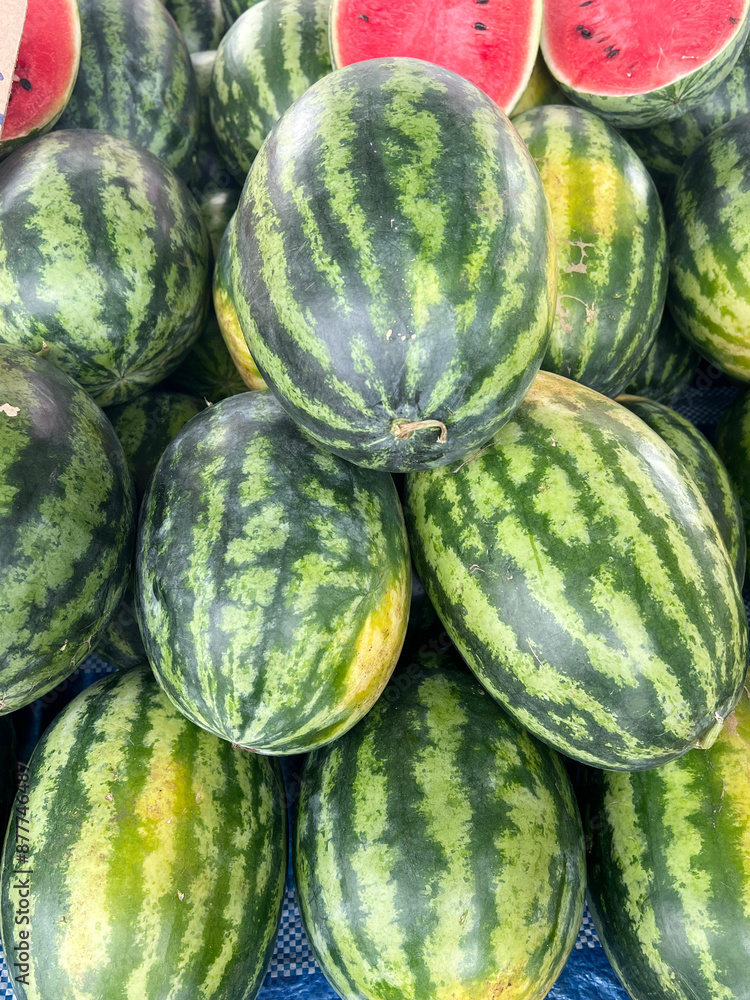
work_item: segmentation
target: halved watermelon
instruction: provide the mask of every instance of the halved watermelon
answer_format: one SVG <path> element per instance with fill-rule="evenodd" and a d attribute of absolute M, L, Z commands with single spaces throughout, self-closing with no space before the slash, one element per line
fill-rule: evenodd
<path fill-rule="evenodd" d="M 454 71 L 473 83 L 487 94 L 507 113 L 517 104 L 530 77 L 538 51 L 542 14 L 542 0 L 526 0 L 521 4 L 507 0 L 434 0 L 427 4 L 418 0 L 332 0 L 330 15 L 331 54 L 334 66 L 338 68 L 372 58 L 388 56 L 407 56 L 437 64 Z"/>
<path fill-rule="evenodd" d="M 16 148 L 37 135 L 50 130 L 61 115 L 70 97 L 78 71 L 81 48 L 81 36 L 77 0 L 29 0 L 14 74 L 13 83 L 0 138 L 0 159 L 4 158 Z"/>
<path fill-rule="evenodd" d="M 541 45 L 546 64 L 566 94 L 576 103 L 598 113 L 612 125 L 622 128 L 639 128 L 676 118 L 708 97 L 730 71 L 741 52 L 750 29 L 750 0 L 668 0 L 657 9 L 645 0 L 585 0 L 545 0 Z"/>

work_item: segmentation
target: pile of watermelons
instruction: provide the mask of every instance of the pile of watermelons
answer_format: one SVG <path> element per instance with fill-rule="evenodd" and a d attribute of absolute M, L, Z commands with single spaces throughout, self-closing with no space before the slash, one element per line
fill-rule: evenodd
<path fill-rule="evenodd" d="M 586 892 L 606 952 L 633 1000 L 749 1000 L 750 987 L 750 700 L 745 688 L 749 629 L 742 597 L 750 500 L 750 161 L 750 0 L 674 0 L 663 7 L 619 0 L 431 0 L 167 0 L 30 0 L 0 142 L 0 819 L 8 824 L 1 873 L 2 939 L 17 1000 L 250 1000 L 261 987 L 280 917 L 287 862 L 287 812 L 278 755 L 307 754 L 291 838 L 297 899 L 316 959 L 343 1000 L 539 1000 L 551 989 L 576 940 Z M 70 677 L 93 649 L 120 669 L 78 695 L 49 725 L 27 766 L 15 767 L 14 717 Z M 702 363 L 737 388 L 714 446 L 671 406 Z M 428 595 L 413 601 L 413 563 Z"/>

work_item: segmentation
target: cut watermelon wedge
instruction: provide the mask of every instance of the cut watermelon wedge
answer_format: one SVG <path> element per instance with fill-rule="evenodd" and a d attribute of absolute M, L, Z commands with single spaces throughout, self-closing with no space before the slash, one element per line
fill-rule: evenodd
<path fill-rule="evenodd" d="M 707 98 L 728 74 L 740 54 L 748 36 L 750 0 L 664 0 L 657 6 L 644 0 L 546 0 L 541 44 L 546 64 L 566 94 L 576 103 L 594 111 L 618 128 L 641 128 L 678 117 Z"/>
<path fill-rule="evenodd" d="M 538 51 L 543 0 L 429 0 L 332 0 L 330 16 L 331 53 L 334 66 L 338 68 L 368 59 L 387 56 L 406 56 L 434 63 L 458 73 L 484 91 L 507 113 L 516 105 L 530 77 Z"/>
<path fill-rule="evenodd" d="M 50 130 L 61 115 L 69 99 L 77 76 L 81 47 L 81 36 L 77 0 L 28 0 L 27 13 L 19 50 L 10 97 L 0 138 L 0 159 L 35 136 Z"/>

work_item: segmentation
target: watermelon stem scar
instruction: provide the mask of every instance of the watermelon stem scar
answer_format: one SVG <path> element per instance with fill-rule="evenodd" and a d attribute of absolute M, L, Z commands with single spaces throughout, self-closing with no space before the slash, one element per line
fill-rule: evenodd
<path fill-rule="evenodd" d="M 421 430 L 429 428 L 439 428 L 440 432 L 437 439 L 437 443 L 446 443 L 448 434 L 446 425 L 441 421 L 433 419 L 412 422 L 398 421 L 393 423 L 391 429 L 394 436 L 400 440 L 407 440 L 411 438 L 415 432 Z"/>

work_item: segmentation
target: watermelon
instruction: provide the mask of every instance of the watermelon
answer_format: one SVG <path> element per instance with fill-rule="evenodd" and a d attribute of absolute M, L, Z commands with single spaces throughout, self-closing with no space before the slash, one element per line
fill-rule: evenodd
<path fill-rule="evenodd" d="M 739 395 L 725 412 L 717 428 L 716 441 L 717 450 L 723 461 L 739 497 L 747 539 L 750 526 L 750 392 L 746 391 Z"/>
<path fill-rule="evenodd" d="M 750 44 L 746 43 L 739 58 L 729 73 L 712 94 L 694 108 L 677 118 L 645 129 L 626 130 L 623 134 L 649 171 L 663 197 L 667 194 L 670 186 L 685 160 L 702 141 L 717 128 L 735 118 L 750 112 Z"/>
<path fill-rule="evenodd" d="M 121 443 L 135 487 L 137 502 L 140 502 L 160 457 L 169 442 L 188 420 L 203 409 L 205 404 L 198 399 L 184 394 L 166 391 L 150 390 L 129 403 L 107 408 L 106 413 Z M 135 614 L 135 601 L 131 576 L 124 595 L 116 612 L 96 649 L 97 654 L 111 664 L 126 668 L 146 661 L 146 655 Z"/>
<path fill-rule="evenodd" d="M 732 560 L 740 587 L 744 581 L 746 558 L 746 542 L 743 515 L 738 494 L 718 454 L 703 434 L 686 418 L 669 407 L 657 401 L 626 395 L 618 397 L 618 401 L 646 423 L 662 437 L 676 454 L 702 493 L 715 520 L 721 536 Z"/>
<path fill-rule="evenodd" d="M 509 113 L 519 101 L 532 73 L 538 51 L 542 17 L 542 0 L 526 0 L 522 4 L 497 3 L 467 4 L 434 0 L 428 5 L 412 0 L 331 0 L 330 27 L 332 60 L 338 68 L 377 57 L 409 57 L 426 61 L 449 69 L 475 84 L 495 101 L 504 112 Z"/>
<path fill-rule="evenodd" d="M 387 474 L 360 469 L 312 445 L 269 393 L 244 393 L 214 405 L 187 423 L 164 452 L 143 503 L 136 560 L 136 593 L 138 616 L 148 657 L 161 684 L 172 701 L 191 721 L 241 746 L 273 754 L 300 753 L 333 739 L 356 723 L 376 701 L 392 671 L 404 640 L 410 596 L 410 566 L 402 513 L 393 482 Z"/>
<path fill-rule="evenodd" d="M 135 497 L 122 449 L 111 425 L 87 393 L 54 365 L 14 346 L 0 344 L 0 624 L 0 715 L 29 704 L 69 676 L 93 647 L 116 610 L 127 581 L 135 530 Z"/>
<path fill-rule="evenodd" d="M 236 210 L 239 200 L 240 192 L 237 187 L 206 191 L 199 197 L 199 205 L 209 236 L 214 256 L 218 253 L 220 243 L 228 225 Z"/>
<path fill-rule="evenodd" d="M 81 34 L 77 0 L 28 0 L 22 36 L 18 52 L 8 104 L 4 116 L 0 113 L 0 160 L 35 136 L 49 131 L 60 117 L 71 95 L 78 71 L 81 51 Z"/>
<path fill-rule="evenodd" d="M 740 694 L 747 660 L 747 620 L 733 567 L 713 516 L 694 482 L 665 440 L 622 406 L 580 384 L 542 372 L 514 416 L 469 462 L 407 475 L 406 505 L 407 527 L 417 570 L 452 640 L 487 689 L 517 720 L 558 750 L 582 762 L 614 770 L 645 769 L 667 762 L 696 745 L 710 745 Z"/>
<path fill-rule="evenodd" d="M 325 976 L 344 1000 L 504 997 L 510 1000 L 538 1000 L 548 993 L 575 943 L 582 913 L 585 875 L 582 826 L 570 783 L 559 757 L 520 728 L 489 698 L 467 671 L 455 668 L 447 655 L 423 654 L 393 701 L 383 698 L 360 724 L 334 744 L 311 753 L 304 766 L 294 840 L 295 887 L 309 941 Z"/>
<path fill-rule="evenodd" d="M 533 108 L 513 120 L 536 162 L 551 206 L 556 236 L 558 268 L 558 296 L 552 335 L 541 367 L 580 382 L 604 394 L 614 396 L 621 392 L 645 359 L 663 312 L 668 272 L 665 222 L 658 194 L 641 162 L 617 132 L 592 113 L 576 107 L 550 106 Z"/>
<path fill-rule="evenodd" d="M 545 352 L 554 310 L 556 266 L 551 216 L 538 171 L 511 123 L 485 94 L 452 72 L 414 59 L 372 59 L 327 75 L 296 101 L 271 131 L 251 169 L 238 207 L 232 245 L 232 281 L 236 308 L 245 339 L 263 377 L 293 418 L 321 445 L 357 464 L 398 471 L 455 461 L 482 445 L 524 397 Z"/>
<path fill-rule="evenodd" d="M 179 179 L 161 160 L 126 140 L 91 130 L 55 131 L 24 147 L 0 166 L 0 340 L 34 351 L 44 350 L 48 359 L 68 372 L 104 406 L 129 400 L 164 378 L 188 352 L 203 323 L 210 296 L 208 237 L 196 202 Z"/>
<path fill-rule="evenodd" d="M 243 181 L 265 137 L 284 111 L 316 81 L 332 70 L 328 39 L 329 28 L 328 19 L 329 0 L 261 0 L 244 13 L 228 30 L 217 50 L 209 98 L 211 124 L 220 153 L 238 180 Z"/>
<path fill-rule="evenodd" d="M 255 390 L 268 388 L 247 346 L 238 318 L 234 300 L 231 267 L 231 242 L 235 216 L 233 216 L 222 237 L 217 254 L 213 280 L 213 299 L 216 317 L 226 347 L 247 389 Z"/>
<path fill-rule="evenodd" d="M 270 960 L 282 908 L 287 854 L 285 802 L 280 772 L 273 762 L 238 750 L 187 722 L 161 692 L 147 666 L 105 677 L 84 691 L 53 721 L 33 753 L 5 842 L 1 879 L 2 936 L 17 1000 L 45 997 L 103 1000 L 139 995 L 155 1000 L 194 997 L 210 1000 L 256 997 Z"/>
<path fill-rule="evenodd" d="M 690 384 L 698 368 L 700 357 L 678 330 L 669 312 L 665 309 L 654 339 L 641 365 L 632 377 L 625 391 L 630 394 L 655 399 L 661 402 L 670 403 L 677 399 Z"/>
<path fill-rule="evenodd" d="M 107 408 L 106 413 L 121 443 L 135 485 L 136 495 L 139 502 L 146 490 L 151 477 L 165 448 L 185 423 L 203 409 L 205 405 L 201 400 L 185 394 L 160 390 L 152 390 L 127 403 Z"/>
<path fill-rule="evenodd" d="M 199 125 L 197 88 L 186 44 L 172 17 L 159 0 L 78 0 L 81 21 L 82 47 L 79 75 L 59 127 L 67 129 L 96 129 L 129 139 L 160 157 L 187 181 L 192 173 Z"/>
<path fill-rule="evenodd" d="M 708 98 L 730 71 L 740 55 L 750 29 L 750 0 L 673 0 L 663 14 L 646 2 L 623 3 L 619 0 L 546 0 L 540 46 L 548 67 L 562 89 L 574 102 L 593 111 L 618 128 L 639 128 L 676 118 Z"/>
<path fill-rule="evenodd" d="M 219 0 L 163 0 L 165 6 L 174 19 L 182 34 L 189 52 L 193 53 L 216 49 L 227 28 L 226 20 Z"/>
<path fill-rule="evenodd" d="M 533 107 L 550 104 L 561 105 L 568 103 L 566 98 L 549 72 L 541 54 L 538 53 L 530 76 L 525 88 L 513 109 L 509 112 L 509 116 L 513 118 Z"/>
<path fill-rule="evenodd" d="M 745 691 L 715 745 L 704 753 L 692 752 L 664 767 L 644 773 L 621 774 L 587 771 L 584 796 L 588 839 L 588 898 L 598 935 L 613 966 L 633 1000 L 695 1000 L 699 998 L 744 998 L 748 996 L 747 954 L 750 941 L 750 856 L 748 850 L 748 802 L 750 798 L 750 699 Z"/>
<path fill-rule="evenodd" d="M 670 280 L 667 300 L 669 309 L 680 330 L 699 352 L 723 372 L 741 380 L 750 381 L 750 279 L 745 264 L 750 254 L 750 113 L 735 119 L 716 130 L 701 143 L 687 159 L 673 186 L 666 208 L 669 226 Z"/>
<path fill-rule="evenodd" d="M 116 611 L 95 648 L 95 653 L 113 667 L 126 669 L 146 662 L 147 658 L 136 616 L 132 574 Z"/>
<path fill-rule="evenodd" d="M 236 394 L 245 392 L 248 388 L 229 351 L 225 342 L 216 316 L 212 310 L 198 340 L 188 355 L 167 380 L 166 384 L 170 389 L 195 396 L 210 404 Z"/>
<path fill-rule="evenodd" d="M 240 189 L 216 145 L 210 121 L 209 93 L 216 54 L 214 49 L 191 54 L 191 60 L 198 89 L 200 130 L 195 153 L 195 164 L 189 183 L 191 190 L 201 200 L 225 192 L 237 201 Z"/>
<path fill-rule="evenodd" d="M 227 25 L 230 26 L 248 9 L 254 5 L 259 0 L 221 0 L 221 4 Z"/>

